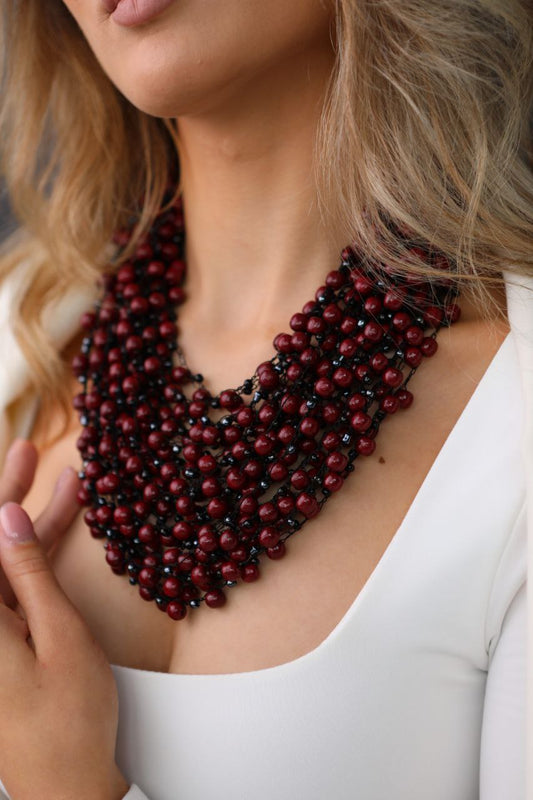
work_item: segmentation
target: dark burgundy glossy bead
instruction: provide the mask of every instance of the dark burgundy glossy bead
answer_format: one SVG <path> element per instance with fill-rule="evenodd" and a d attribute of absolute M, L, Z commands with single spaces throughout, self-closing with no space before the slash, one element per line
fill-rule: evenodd
<path fill-rule="evenodd" d="M 323 333 L 326 329 L 326 323 L 321 317 L 315 316 L 308 317 L 306 329 L 309 334 L 313 336 L 319 335 Z"/>
<path fill-rule="evenodd" d="M 388 395 L 383 398 L 380 402 L 380 408 L 386 413 L 391 414 L 395 413 L 399 409 L 400 405 L 398 398 L 392 395 Z"/>
<path fill-rule="evenodd" d="M 291 317 L 290 322 L 290 326 L 292 330 L 297 331 L 304 331 L 306 327 L 307 323 L 307 318 L 305 314 L 300 313 L 296 313 Z"/>
<path fill-rule="evenodd" d="M 382 372 L 389 364 L 389 360 L 384 353 L 377 353 L 372 356 L 370 361 L 370 365 L 373 370 L 378 373 Z"/>
<path fill-rule="evenodd" d="M 331 395 L 335 393 L 335 387 L 332 381 L 328 380 L 328 378 L 320 378 L 315 384 L 315 392 L 322 397 L 331 397 Z"/>
<path fill-rule="evenodd" d="M 241 576 L 243 581 L 248 583 L 256 581 L 259 577 L 260 574 L 258 565 L 253 563 L 243 565 L 241 572 Z"/>
<path fill-rule="evenodd" d="M 308 519 L 311 519 L 319 513 L 320 507 L 315 497 L 307 493 L 303 492 L 296 498 L 296 506 L 299 512 Z"/>
<path fill-rule="evenodd" d="M 286 495 L 279 498 L 278 499 L 276 504 L 279 511 L 283 516 L 287 516 L 291 514 L 295 507 L 295 501 L 292 495 Z"/>
<path fill-rule="evenodd" d="M 436 352 L 438 348 L 438 344 L 434 338 L 427 337 L 423 339 L 420 349 L 423 355 L 427 357 L 433 356 Z"/>
<path fill-rule="evenodd" d="M 350 424 L 353 429 L 361 433 L 366 432 L 372 423 L 372 418 L 367 414 L 362 411 L 356 411 L 350 419 Z"/>
<path fill-rule="evenodd" d="M 347 338 L 342 341 L 339 346 L 339 352 L 343 357 L 351 358 L 357 351 L 357 342 L 351 338 Z"/>
<path fill-rule="evenodd" d="M 405 312 L 397 312 L 392 319 L 392 324 L 395 330 L 400 331 L 405 331 L 410 325 L 412 321 L 411 315 Z"/>
<path fill-rule="evenodd" d="M 366 456 L 370 455 L 374 452 L 375 448 L 375 441 L 367 436 L 361 436 L 356 444 L 356 448 L 359 453 Z"/>
<path fill-rule="evenodd" d="M 387 368 L 383 373 L 383 381 L 389 386 L 394 388 L 400 386 L 403 381 L 403 373 L 399 370 L 395 368 Z"/>
<path fill-rule="evenodd" d="M 219 543 L 221 548 L 227 552 L 234 550 L 237 546 L 239 542 L 239 538 L 235 532 L 229 530 L 225 530 L 220 534 Z"/>
<path fill-rule="evenodd" d="M 139 572 L 138 579 L 140 585 L 149 588 L 154 588 L 157 586 L 158 578 L 156 570 L 154 568 L 146 567 Z"/>
<path fill-rule="evenodd" d="M 383 335 L 383 329 L 377 322 L 371 321 L 365 326 L 364 331 L 364 335 L 366 339 L 374 343 L 378 342 L 382 339 Z"/>
<path fill-rule="evenodd" d="M 276 507 L 273 502 L 266 502 L 260 506 L 258 511 L 259 517 L 262 523 L 268 523 L 275 522 L 278 517 L 278 511 Z"/>
<path fill-rule="evenodd" d="M 287 370 L 287 379 L 292 382 L 298 381 L 301 377 L 303 373 L 303 367 L 299 364 L 291 364 Z"/>
<path fill-rule="evenodd" d="M 197 466 L 200 471 L 206 474 L 211 474 L 216 471 L 217 467 L 217 462 L 211 454 L 206 454 L 199 457 L 197 461 Z"/>
<path fill-rule="evenodd" d="M 306 417 L 301 420 L 299 427 L 300 432 L 307 437 L 314 437 L 318 433 L 319 427 L 319 423 L 317 419 L 313 417 Z"/>
<path fill-rule="evenodd" d="M 426 308 L 423 315 L 424 320 L 427 326 L 437 328 L 442 324 L 444 317 L 444 313 L 442 309 L 433 305 Z"/>
<path fill-rule="evenodd" d="M 361 275 L 355 277 L 354 286 L 358 293 L 363 296 L 370 294 L 374 288 L 372 280 L 368 277 Z"/>
<path fill-rule="evenodd" d="M 444 313 L 448 324 L 452 324 L 458 321 L 460 317 L 461 311 L 458 305 L 454 303 L 447 306 Z"/>
<path fill-rule="evenodd" d="M 154 600 L 155 596 L 155 590 L 147 588 L 148 587 L 139 586 L 139 594 L 144 601 L 150 601 Z"/>
<path fill-rule="evenodd" d="M 228 472 L 226 476 L 226 483 L 229 488 L 235 491 L 241 490 L 246 483 L 246 476 L 239 470 L 235 468 L 231 468 Z"/>
<path fill-rule="evenodd" d="M 249 554 L 249 550 L 245 545 L 238 547 L 234 548 L 229 554 L 230 557 L 235 563 L 240 564 L 248 558 Z"/>
<path fill-rule="evenodd" d="M 404 357 L 406 362 L 410 367 L 414 368 L 418 367 L 422 360 L 422 353 L 420 349 L 416 347 L 408 347 L 405 352 L 405 356 Z"/>
<path fill-rule="evenodd" d="M 291 353 L 292 349 L 291 335 L 284 333 L 276 336 L 274 340 L 273 345 L 278 352 L 283 353 Z"/>
<path fill-rule="evenodd" d="M 190 573 L 195 563 L 194 559 L 190 553 L 183 553 L 178 556 L 177 567 L 179 572 L 185 574 Z"/>
<path fill-rule="evenodd" d="M 383 299 L 383 304 L 385 308 L 391 311 L 398 311 L 402 306 L 405 300 L 405 291 L 398 287 L 387 291 Z"/>
<path fill-rule="evenodd" d="M 371 296 L 366 298 L 364 305 L 365 311 L 369 314 L 374 316 L 380 313 L 383 303 L 380 297 L 376 295 Z"/>
<path fill-rule="evenodd" d="M 171 598 L 175 598 L 179 596 L 181 590 L 181 586 L 180 581 L 176 578 L 171 576 L 165 579 L 162 585 L 162 593 L 167 597 Z"/>
<path fill-rule="evenodd" d="M 323 418 L 326 424 L 333 424 L 337 422 L 341 415 L 341 411 L 339 407 L 333 403 L 329 403 L 323 406 L 322 412 Z"/>
<path fill-rule="evenodd" d="M 412 404 L 413 400 L 413 396 L 411 392 L 405 389 L 399 391 L 396 395 L 399 402 L 401 408 L 406 409 Z"/>
<path fill-rule="evenodd" d="M 309 347 L 301 352 L 299 359 L 301 364 L 304 368 L 308 368 L 314 366 L 317 362 L 319 357 L 316 349 L 312 347 Z"/>
<path fill-rule="evenodd" d="M 292 335 L 291 340 L 291 344 L 294 351 L 300 352 L 304 351 L 308 347 L 310 343 L 310 339 L 309 335 L 303 332 L 297 332 Z"/>
<path fill-rule="evenodd" d="M 291 476 L 291 485 L 298 491 L 302 490 L 308 486 L 310 481 L 307 473 L 304 469 L 299 469 L 294 472 Z"/>
<path fill-rule="evenodd" d="M 340 308 L 335 304 L 331 303 L 324 308 L 322 316 L 324 321 L 329 325 L 336 325 L 340 323 L 342 319 L 343 314 Z"/>
<path fill-rule="evenodd" d="M 262 547 L 273 547 L 279 542 L 280 538 L 280 533 L 275 527 L 270 526 L 261 530 L 259 537 L 259 542 Z"/>
<path fill-rule="evenodd" d="M 137 535 L 140 541 L 144 544 L 150 545 L 154 545 L 158 542 L 158 537 L 153 525 L 148 523 L 141 526 L 138 531 Z"/>
<path fill-rule="evenodd" d="M 213 580 L 212 576 L 204 564 L 198 564 L 191 569 L 191 580 L 195 586 L 202 590 L 206 591 L 212 588 Z"/>
<path fill-rule="evenodd" d="M 183 602 L 172 600 L 167 604 L 166 612 L 170 618 L 176 621 L 182 620 L 186 615 L 187 609 Z"/>
<path fill-rule="evenodd" d="M 276 409 L 269 403 L 264 403 L 261 407 L 258 414 L 259 420 L 264 426 L 269 426 L 275 418 L 276 414 Z"/>
<path fill-rule="evenodd" d="M 242 401 L 239 395 L 235 391 L 231 390 L 227 390 L 222 392 L 219 397 L 220 406 L 225 409 L 232 411 L 237 409 L 241 405 Z"/>
<path fill-rule="evenodd" d="M 247 477 L 253 480 L 260 478 L 263 473 L 263 469 L 264 467 L 262 463 L 256 459 L 252 459 L 246 463 L 244 467 L 244 472 Z"/>
<path fill-rule="evenodd" d="M 222 488 L 220 483 L 218 479 L 212 476 L 209 476 L 202 481 L 201 488 L 202 494 L 206 497 L 214 498 L 219 496 L 222 492 Z"/>
<path fill-rule="evenodd" d="M 344 480 L 341 475 L 335 472 L 327 472 L 324 478 L 324 488 L 331 492 L 336 492 L 343 486 Z"/>
<path fill-rule="evenodd" d="M 329 470 L 331 471 L 340 473 L 344 471 L 348 465 L 348 457 L 343 453 L 338 451 L 334 451 L 327 456 L 326 460 L 326 464 Z"/>
<path fill-rule="evenodd" d="M 269 559 L 274 560 L 278 560 L 283 557 L 286 553 L 286 546 L 285 542 L 280 541 L 275 545 L 266 549 L 266 554 Z"/>
<path fill-rule="evenodd" d="M 254 449 L 257 454 L 263 456 L 267 455 L 273 451 L 274 447 L 274 442 L 268 435 L 264 434 L 260 434 L 257 438 L 254 443 Z"/>
<path fill-rule="evenodd" d="M 245 427 L 249 426 L 253 423 L 254 415 L 253 410 L 249 407 L 244 407 L 239 410 L 236 416 L 237 422 L 240 426 Z"/>
<path fill-rule="evenodd" d="M 246 496 L 242 498 L 239 504 L 240 511 L 244 514 L 248 514 L 249 515 L 254 514 L 258 507 L 258 501 L 254 497 L 250 496 Z"/>
<path fill-rule="evenodd" d="M 111 567 L 114 571 L 122 570 L 124 566 L 124 556 L 122 552 L 117 548 L 109 548 L 106 552 L 106 561 Z"/>
<path fill-rule="evenodd" d="M 292 394 L 286 393 L 282 398 L 280 404 L 282 411 L 286 414 L 290 416 L 297 414 L 300 405 L 300 401 L 298 397 Z"/>
<path fill-rule="evenodd" d="M 136 296 L 132 298 L 130 303 L 130 307 L 132 314 L 139 316 L 146 314 L 148 310 L 149 306 L 147 299 L 141 296 Z"/>
<path fill-rule="evenodd" d="M 424 331 L 420 327 L 412 325 L 407 328 L 404 333 L 405 339 L 407 343 L 411 346 L 415 347 L 420 346 L 423 340 L 424 336 Z"/>
<path fill-rule="evenodd" d="M 125 506 L 119 506 L 115 508 L 113 515 L 114 522 L 118 525 L 130 525 L 133 519 L 133 514 L 131 509 Z"/>
<path fill-rule="evenodd" d="M 331 451 L 337 449 L 341 444 L 341 438 L 339 434 L 335 432 L 328 432 L 323 436 L 322 440 L 322 444 L 326 451 Z"/>
<path fill-rule="evenodd" d="M 268 473 L 272 481 L 277 482 L 282 482 L 287 478 L 288 472 L 287 466 L 280 461 L 276 461 L 268 467 Z"/>
<path fill-rule="evenodd" d="M 217 429 L 213 426 L 206 426 L 203 431 L 202 435 L 203 443 L 208 446 L 212 446 L 216 445 L 219 441 L 220 435 Z"/>
<path fill-rule="evenodd" d="M 338 386 L 342 388 L 348 388 L 353 381 L 353 376 L 351 372 L 346 368 L 340 367 L 335 370 L 332 376 L 332 381 Z"/>
<path fill-rule="evenodd" d="M 220 572 L 222 577 L 225 581 L 235 581 L 239 580 L 240 576 L 240 572 L 239 568 L 235 562 L 231 561 L 227 561 L 222 564 L 220 568 Z"/>
<path fill-rule="evenodd" d="M 226 514 L 228 510 L 228 506 L 227 501 L 219 497 L 215 497 L 210 500 L 207 506 L 207 512 L 209 516 L 213 519 L 219 519 L 223 518 Z"/>
<path fill-rule="evenodd" d="M 340 330 L 345 336 L 349 336 L 351 334 L 356 330 L 358 326 L 357 319 L 351 316 L 346 316 L 342 321 L 340 326 Z"/>
<path fill-rule="evenodd" d="M 226 596 L 221 589 L 212 589 L 206 593 L 204 598 L 206 605 L 212 608 L 220 608 L 226 604 Z"/>

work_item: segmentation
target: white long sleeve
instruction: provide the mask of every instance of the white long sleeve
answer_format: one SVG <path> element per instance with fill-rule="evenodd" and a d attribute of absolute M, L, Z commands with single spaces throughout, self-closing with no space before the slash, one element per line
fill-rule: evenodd
<path fill-rule="evenodd" d="M 132 785 L 127 793 L 123 798 L 123 800 L 150 800 L 136 785 Z"/>
<path fill-rule="evenodd" d="M 523 584 L 508 610 L 497 646 L 494 651 L 488 675 L 485 697 L 481 746 L 480 773 L 480 800 L 524 800 L 526 796 L 526 743 L 526 719 L 527 639 L 526 635 L 527 615 L 526 588 Z"/>

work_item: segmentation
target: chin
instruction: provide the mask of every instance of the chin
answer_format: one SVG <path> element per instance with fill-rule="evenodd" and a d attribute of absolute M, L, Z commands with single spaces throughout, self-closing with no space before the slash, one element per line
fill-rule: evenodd
<path fill-rule="evenodd" d="M 148 115 L 161 118 L 174 118 L 200 114 L 224 102 L 224 97 L 228 94 L 236 79 L 227 76 L 223 81 L 215 82 L 207 76 L 204 81 L 200 74 L 192 75 L 188 70 L 176 68 L 171 71 L 163 70 L 137 72 L 134 76 L 130 71 L 127 80 L 114 79 L 116 86 L 131 104 Z"/>

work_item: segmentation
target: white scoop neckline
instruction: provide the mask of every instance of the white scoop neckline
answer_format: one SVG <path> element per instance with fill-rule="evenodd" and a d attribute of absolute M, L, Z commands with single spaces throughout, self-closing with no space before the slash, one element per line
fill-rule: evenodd
<path fill-rule="evenodd" d="M 438 479 L 438 474 L 444 461 L 450 452 L 461 439 L 461 434 L 470 417 L 474 412 L 482 395 L 489 390 L 496 377 L 496 369 L 508 348 L 512 346 L 512 334 L 509 332 L 494 355 L 439 451 L 395 533 L 365 583 L 341 618 L 325 638 L 313 649 L 291 660 L 269 667 L 246 671 L 222 673 L 178 673 L 154 671 L 119 665 L 112 665 L 113 669 L 148 679 L 160 678 L 164 680 L 186 681 L 233 680 L 246 676 L 250 679 L 276 675 L 305 665 L 323 654 L 359 611 L 360 607 L 376 582 L 384 568 L 405 537 L 413 518 Z"/>

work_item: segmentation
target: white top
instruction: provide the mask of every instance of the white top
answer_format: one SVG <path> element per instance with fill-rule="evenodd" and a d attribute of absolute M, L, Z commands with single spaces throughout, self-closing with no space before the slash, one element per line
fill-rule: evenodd
<path fill-rule="evenodd" d="M 393 540 L 365 586 L 339 624 L 320 646 L 301 658 L 276 667 L 245 673 L 214 675 L 169 675 L 114 666 L 121 703 L 117 760 L 127 777 L 139 785 L 151 800 L 217 800 L 221 797 L 260 800 L 356 800 L 476 800 L 480 795 L 480 751 L 482 800 L 523 800 L 525 796 L 525 609 L 526 541 L 524 472 L 520 457 L 522 400 L 518 366 L 512 337 L 508 335 L 437 458 Z M 145 797 L 136 787 L 126 797 L 130 800 Z"/>
<path fill-rule="evenodd" d="M 134 784 L 124 800 L 219 800 L 220 796 L 252 800 L 429 800 L 525 800 L 525 594 L 527 518 L 531 525 L 532 481 L 521 454 L 533 407 L 533 337 L 529 328 L 532 297 L 517 294 L 512 303 L 514 328 L 500 348 L 438 456 L 401 525 L 368 582 L 334 631 L 313 651 L 284 665 L 252 672 L 223 675 L 173 675 L 114 667 L 120 698 L 120 711 L 117 760 L 126 777 Z M 7 379 L 19 363 L 0 330 L 1 361 Z M 4 419 L 4 441 L 29 423 L 27 419 Z"/>

